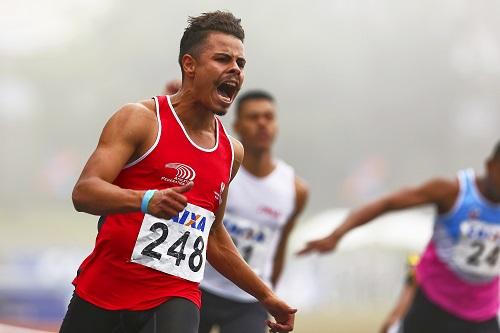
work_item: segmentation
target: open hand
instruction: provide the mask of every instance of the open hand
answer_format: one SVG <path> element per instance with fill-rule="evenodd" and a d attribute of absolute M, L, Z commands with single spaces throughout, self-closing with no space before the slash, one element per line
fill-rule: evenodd
<path fill-rule="evenodd" d="M 303 255 L 314 252 L 323 253 L 333 251 L 336 247 L 340 238 L 334 237 L 330 235 L 321 239 L 310 241 L 306 244 L 304 248 L 297 252 L 297 255 Z"/>

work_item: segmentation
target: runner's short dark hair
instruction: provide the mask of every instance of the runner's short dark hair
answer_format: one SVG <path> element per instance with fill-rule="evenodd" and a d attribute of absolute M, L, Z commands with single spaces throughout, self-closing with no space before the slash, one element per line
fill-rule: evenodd
<path fill-rule="evenodd" d="M 263 90 L 249 90 L 238 97 L 236 103 L 236 115 L 238 118 L 241 112 L 241 105 L 245 102 L 251 100 L 257 100 L 262 99 L 267 100 L 273 103 L 275 102 L 275 100 L 273 96 L 268 92 Z"/>
<path fill-rule="evenodd" d="M 181 39 L 178 61 L 182 72 L 182 58 L 185 54 L 189 54 L 195 57 L 199 54 L 200 49 L 210 32 L 222 32 L 233 36 L 239 39 L 243 42 L 245 35 L 244 31 L 241 25 L 241 19 L 235 17 L 232 13 L 225 11 L 216 11 L 212 12 L 207 12 L 195 17 L 190 16 L 188 19 L 188 25 L 185 30 Z"/>

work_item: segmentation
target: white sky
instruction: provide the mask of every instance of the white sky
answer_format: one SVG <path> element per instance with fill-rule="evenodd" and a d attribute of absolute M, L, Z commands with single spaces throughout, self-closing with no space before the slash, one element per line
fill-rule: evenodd
<path fill-rule="evenodd" d="M 0 47 L 0 54 L 9 55 L 17 55 L 28 54 L 48 48 L 58 46 L 74 37 L 76 33 L 92 28 L 92 22 L 107 13 L 112 7 L 113 0 L 49 0 L 45 1 L 29 0 L 1 0 L 0 5 Z"/>

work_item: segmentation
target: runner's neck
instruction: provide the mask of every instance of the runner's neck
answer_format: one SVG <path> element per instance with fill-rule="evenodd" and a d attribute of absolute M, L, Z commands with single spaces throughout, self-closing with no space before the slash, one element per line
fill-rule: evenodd
<path fill-rule="evenodd" d="M 253 152 L 249 151 L 245 151 L 244 159 L 242 165 L 248 172 L 256 177 L 265 177 L 272 173 L 275 169 L 276 165 L 273 160 L 271 153 L 271 151 L 266 151 L 258 153 Z"/>
<path fill-rule="evenodd" d="M 500 204 L 500 198 L 495 192 L 492 188 L 492 186 L 490 182 L 488 182 L 486 177 L 477 177 L 476 180 L 476 185 L 481 195 L 489 201 L 495 204 Z"/>
<path fill-rule="evenodd" d="M 173 109 L 178 118 L 188 135 L 194 142 L 198 146 L 206 148 L 211 148 L 216 144 L 217 140 L 216 133 L 217 133 L 215 117 L 214 113 L 212 111 L 202 107 L 200 103 L 194 99 L 190 91 L 183 93 L 180 91 L 179 93 L 171 97 L 170 101 L 172 105 Z"/>
<path fill-rule="evenodd" d="M 181 90 L 175 95 L 171 96 L 170 100 L 175 112 L 181 121 L 187 131 L 205 131 L 203 130 L 215 131 L 215 122 L 214 120 L 215 116 L 212 110 L 207 109 L 200 103 L 191 90 Z"/>

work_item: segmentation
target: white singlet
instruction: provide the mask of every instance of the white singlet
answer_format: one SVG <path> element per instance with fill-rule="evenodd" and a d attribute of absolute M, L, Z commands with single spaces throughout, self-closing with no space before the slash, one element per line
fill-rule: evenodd
<path fill-rule="evenodd" d="M 295 205 L 295 175 L 292 167 L 282 161 L 277 160 L 273 172 L 265 177 L 257 177 L 251 174 L 242 166 L 230 185 L 224 220 L 224 224 L 240 253 L 258 276 L 271 287 L 271 281 L 274 259 L 283 228 L 293 212 Z M 255 302 L 256 299 L 239 288 L 215 270 L 211 265 L 207 262 L 204 278 L 201 283 L 202 288 L 221 297 L 243 302 Z"/>

